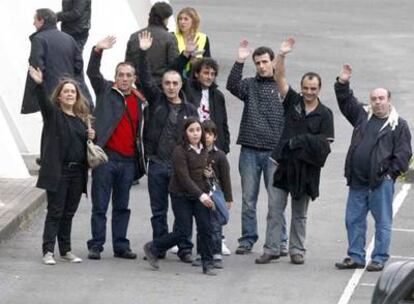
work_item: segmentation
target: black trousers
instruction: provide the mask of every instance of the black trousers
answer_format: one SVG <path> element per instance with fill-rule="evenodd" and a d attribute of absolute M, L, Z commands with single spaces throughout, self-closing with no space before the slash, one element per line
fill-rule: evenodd
<path fill-rule="evenodd" d="M 60 255 L 64 255 L 69 251 L 71 251 L 71 237 L 72 219 L 77 209 L 85 186 L 86 178 L 85 168 L 64 168 L 58 188 L 56 192 L 47 191 L 47 212 L 44 229 L 42 250 L 44 255 L 47 252 L 54 252 L 55 243 L 57 237 Z"/>
<path fill-rule="evenodd" d="M 211 211 L 206 207 L 197 199 L 192 199 L 182 194 L 177 194 L 171 193 L 172 208 L 175 218 L 175 226 L 173 232 L 162 236 L 153 240 L 152 250 L 155 255 L 165 252 L 170 248 L 188 239 L 188 237 L 192 232 L 192 227 L 193 217 L 195 217 L 197 227 L 197 231 L 200 241 L 200 251 L 203 268 L 209 267 L 212 263 L 213 258 L 212 249 L 212 236 Z"/>

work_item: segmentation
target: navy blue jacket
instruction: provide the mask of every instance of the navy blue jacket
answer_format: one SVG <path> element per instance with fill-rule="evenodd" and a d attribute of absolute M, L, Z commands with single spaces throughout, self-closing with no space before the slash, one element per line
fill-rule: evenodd
<path fill-rule="evenodd" d="M 376 142 L 371 155 L 371 170 L 370 175 L 369 186 L 372 190 L 379 185 L 384 179 L 387 174 L 395 179 L 401 174 L 408 170 L 409 162 L 412 155 L 411 140 L 411 135 L 406 121 L 398 116 L 394 108 L 390 114 L 385 126 L 378 133 Z M 347 179 L 347 184 L 350 185 L 352 168 L 351 167 L 353 153 L 363 137 L 370 115 L 366 108 L 354 97 L 353 92 L 350 88 L 349 83 L 342 84 L 337 81 L 335 84 L 335 91 L 339 107 L 342 113 L 354 128 L 350 146 L 347 155 L 345 165 L 345 176 Z"/>

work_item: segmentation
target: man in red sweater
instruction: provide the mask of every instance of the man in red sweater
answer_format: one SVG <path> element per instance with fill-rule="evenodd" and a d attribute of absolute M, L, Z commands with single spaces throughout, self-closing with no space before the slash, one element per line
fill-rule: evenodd
<path fill-rule="evenodd" d="M 136 80 L 135 68 L 129 62 L 121 62 L 116 66 L 115 82 L 105 80 L 100 72 L 100 63 L 103 50 L 111 48 L 116 41 L 115 37 L 109 36 L 96 44 L 92 51 L 87 71 L 88 76 L 97 97 L 94 115 L 95 117 L 96 143 L 105 150 L 109 158 L 109 162 L 92 170 L 92 213 L 91 222 L 92 238 L 87 242 L 89 253 L 87 258 L 98 260 L 103 249 L 106 235 L 106 214 L 112 193 L 112 237 L 114 256 L 119 258 L 136 259 L 136 254 L 131 251 L 129 240 L 126 237 L 130 214 L 128 206 L 130 189 L 136 174 L 136 164 L 143 155 L 137 155 L 137 138 L 142 138 L 141 133 L 143 122 L 143 108 L 146 102 L 143 96 L 133 86 Z"/>

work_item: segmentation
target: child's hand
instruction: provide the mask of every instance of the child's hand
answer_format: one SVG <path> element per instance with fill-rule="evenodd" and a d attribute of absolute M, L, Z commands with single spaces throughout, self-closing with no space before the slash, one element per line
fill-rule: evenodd
<path fill-rule="evenodd" d="M 210 178 L 214 177 L 213 176 L 213 171 L 211 167 L 206 167 L 203 172 L 205 177 Z"/>
<path fill-rule="evenodd" d="M 203 204 L 205 206 L 208 208 L 212 208 L 214 207 L 214 203 L 209 195 L 205 193 L 204 193 L 200 196 L 200 200 Z"/>
<path fill-rule="evenodd" d="M 227 209 L 230 210 L 232 206 L 233 202 L 231 200 L 230 202 L 226 202 L 227 206 Z"/>

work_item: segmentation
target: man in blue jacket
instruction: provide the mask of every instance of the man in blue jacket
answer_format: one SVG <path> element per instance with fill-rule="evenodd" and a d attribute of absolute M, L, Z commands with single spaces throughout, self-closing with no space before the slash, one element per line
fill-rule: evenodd
<path fill-rule="evenodd" d="M 334 264 L 339 269 L 365 268 L 365 250 L 368 210 L 373 215 L 375 222 L 375 245 L 371 257 L 371 261 L 367 267 L 367 271 L 381 271 L 389 257 L 389 253 L 393 215 L 393 204 L 394 184 L 397 177 L 408 169 L 409 161 L 412 156 L 410 131 L 406 121 L 400 117 L 391 103 L 391 94 L 387 89 L 381 88 L 374 89 L 370 94 L 370 104 L 366 106 L 360 103 L 354 96 L 349 84 L 352 73 L 351 65 L 345 64 L 335 84 L 335 92 L 340 110 L 354 128 L 352 137 L 345 164 L 345 175 L 349 188 L 349 192 L 346 210 L 346 225 L 348 237 L 348 256 L 341 262 Z"/>

